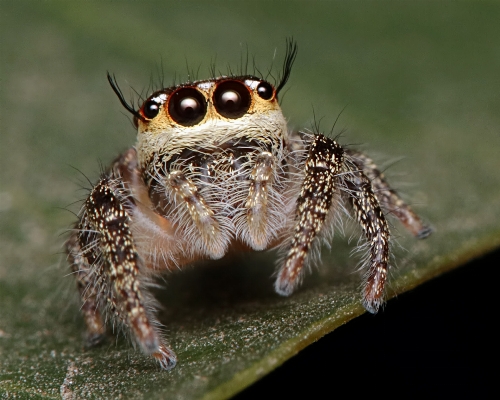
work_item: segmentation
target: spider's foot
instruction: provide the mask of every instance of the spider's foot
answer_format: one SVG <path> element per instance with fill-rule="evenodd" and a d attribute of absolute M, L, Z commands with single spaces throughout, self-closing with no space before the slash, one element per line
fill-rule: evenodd
<path fill-rule="evenodd" d="M 418 232 L 416 235 L 416 236 L 418 239 L 422 239 L 427 238 L 431 234 L 433 233 L 433 229 L 429 226 L 422 226 L 422 227 Z"/>
<path fill-rule="evenodd" d="M 177 362 L 177 357 L 173 350 L 164 344 L 161 344 L 156 352 L 152 353 L 152 356 L 159 362 L 162 369 L 167 370 L 174 368 Z"/>
<path fill-rule="evenodd" d="M 157 333 L 144 313 L 140 313 L 142 314 L 130 320 L 130 324 L 136 340 L 139 345 L 145 354 L 153 354 L 158 351 L 161 345 L 160 339 Z"/>
<path fill-rule="evenodd" d="M 384 291 L 387 274 L 387 266 L 386 262 L 381 264 L 376 264 L 371 266 L 363 292 L 363 305 L 366 310 L 372 314 L 376 314 L 384 302 Z"/>
<path fill-rule="evenodd" d="M 105 333 L 95 332 L 90 333 L 89 331 L 86 336 L 85 340 L 84 347 L 88 349 L 96 347 L 100 345 L 105 341 L 106 337 Z"/>
<path fill-rule="evenodd" d="M 364 299 L 363 304 L 364 308 L 369 312 L 372 314 L 377 314 L 379 310 L 383 303 L 383 299 L 377 298 L 379 299 Z"/>
<path fill-rule="evenodd" d="M 84 346 L 86 348 L 92 348 L 97 346 L 101 344 L 105 341 L 106 337 L 106 330 L 101 317 L 99 311 L 89 307 L 90 301 L 89 301 L 84 304 L 83 311 L 85 316 L 85 320 L 87 327 L 87 329 Z"/>

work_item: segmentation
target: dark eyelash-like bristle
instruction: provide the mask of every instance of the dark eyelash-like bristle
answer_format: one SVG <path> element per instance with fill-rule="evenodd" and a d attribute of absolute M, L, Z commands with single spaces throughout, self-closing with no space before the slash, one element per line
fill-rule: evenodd
<path fill-rule="evenodd" d="M 122 106 L 136 118 L 141 120 L 144 121 L 144 119 L 140 113 L 133 107 L 133 104 L 130 104 L 126 101 L 122 92 L 118 85 L 116 78 L 113 74 L 113 77 L 108 71 L 107 74 L 107 78 L 110 85 L 112 89 L 117 96 Z"/>
<path fill-rule="evenodd" d="M 290 76 L 292 67 L 296 58 L 298 48 L 297 43 L 292 37 L 286 40 L 286 53 L 281 75 L 277 79 L 279 82 L 276 87 L 276 92 L 279 93 L 287 83 Z M 108 81 L 112 89 L 125 109 L 134 116 L 135 121 L 140 120 L 145 121 L 144 117 L 139 112 L 134 106 L 133 102 L 130 103 L 126 101 L 116 79 L 115 75 L 111 75 L 108 70 L 107 75 Z M 245 60 L 241 59 L 240 71 L 240 75 L 247 75 L 249 59 L 247 46 Z M 187 67 L 190 82 L 193 77 L 197 78 L 198 73 L 200 68 L 195 72 Z M 254 76 L 262 76 L 262 74 L 256 67 L 255 59 L 253 58 Z M 215 61 L 213 61 L 211 67 L 211 74 L 214 79 L 216 77 L 215 68 Z M 233 72 L 230 66 L 228 65 L 228 76 L 234 76 Z M 164 85 L 164 76 L 162 75 L 160 79 L 160 85 L 162 89 Z M 154 86 L 151 81 L 150 86 L 150 90 Z M 139 97 L 142 98 L 142 92 Z M 272 72 L 269 70 L 268 75 Z"/>
<path fill-rule="evenodd" d="M 283 66 L 282 75 L 280 79 L 279 84 L 276 89 L 276 92 L 279 93 L 283 88 L 286 84 L 290 76 L 292 67 L 297 55 L 298 47 L 297 42 L 293 38 L 289 38 L 286 43 L 287 47 L 286 54 Z"/>

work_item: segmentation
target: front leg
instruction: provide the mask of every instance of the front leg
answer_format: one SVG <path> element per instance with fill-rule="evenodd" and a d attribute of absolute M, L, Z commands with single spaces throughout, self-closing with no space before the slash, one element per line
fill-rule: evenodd
<path fill-rule="evenodd" d="M 315 239 L 322 228 L 332 205 L 335 189 L 336 178 L 342 169 L 344 160 L 343 148 L 334 141 L 322 135 L 315 135 L 310 146 L 308 157 L 305 164 L 305 174 L 296 208 L 296 219 L 291 243 L 283 265 L 279 270 L 275 286 L 276 292 L 282 295 L 290 295 L 300 282 L 303 274 L 303 268 L 306 262 Z"/>
<path fill-rule="evenodd" d="M 341 190 L 345 192 L 354 209 L 356 218 L 363 230 L 370 249 L 368 270 L 366 274 L 363 295 L 363 304 L 368 311 L 376 313 L 382 303 L 388 268 L 390 234 L 388 225 L 372 186 L 370 179 L 361 171 L 346 163 L 344 150 L 334 141 L 322 135 L 314 135 L 305 165 L 305 174 L 297 204 L 294 234 L 284 263 L 278 272 L 275 289 L 279 294 L 289 295 L 300 282 L 304 267 L 314 242 L 323 227 L 332 208 L 337 183 Z"/>
<path fill-rule="evenodd" d="M 101 334 L 103 330 L 98 308 L 106 302 L 112 314 L 120 320 L 125 328 L 129 328 L 132 335 L 145 353 L 151 355 L 159 361 L 162 368 L 169 369 L 175 366 L 176 356 L 160 333 L 159 324 L 154 315 L 151 305 L 150 295 L 145 291 L 141 281 L 141 261 L 136 250 L 130 227 L 130 207 L 125 206 L 128 200 L 123 194 L 123 186 L 120 180 L 104 176 L 95 186 L 84 205 L 77 232 L 70 239 L 67 245 L 70 258 L 73 263 L 73 268 L 77 273 L 83 305 L 82 310 L 90 335 Z"/>

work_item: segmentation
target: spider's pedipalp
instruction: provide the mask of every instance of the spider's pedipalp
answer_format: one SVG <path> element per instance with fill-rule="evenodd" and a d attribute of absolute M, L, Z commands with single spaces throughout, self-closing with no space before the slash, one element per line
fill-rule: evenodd
<path fill-rule="evenodd" d="M 210 208 L 206 201 L 199 192 L 195 184 L 180 171 L 172 171 L 167 178 L 167 185 L 172 188 L 180 202 L 184 204 L 190 216 L 192 221 L 197 228 L 197 232 L 199 235 L 205 252 L 213 259 L 219 259 L 224 255 L 227 249 L 227 241 L 223 239 L 218 222 L 214 215 L 214 211 Z"/>
<path fill-rule="evenodd" d="M 322 135 L 314 135 L 305 164 L 304 180 L 297 201 L 296 218 L 291 241 L 284 263 L 278 272 L 278 276 L 275 285 L 276 292 L 282 295 L 290 295 L 300 282 L 303 273 L 303 269 L 314 241 L 323 226 L 331 207 L 335 191 L 335 185 L 336 175 L 341 171 L 343 164 L 343 149 L 334 141 Z"/>
<path fill-rule="evenodd" d="M 274 159 L 272 154 L 268 152 L 263 152 L 256 157 L 255 164 L 250 175 L 250 182 L 248 196 L 245 203 L 246 215 L 246 220 L 248 228 L 248 233 L 250 245 L 256 250 L 261 250 L 266 248 L 269 240 L 268 225 L 268 193 L 269 187 L 272 183 L 272 178 L 274 163 Z"/>

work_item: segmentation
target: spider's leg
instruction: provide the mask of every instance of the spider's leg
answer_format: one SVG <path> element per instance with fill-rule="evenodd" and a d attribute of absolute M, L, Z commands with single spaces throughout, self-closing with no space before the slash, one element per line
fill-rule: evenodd
<path fill-rule="evenodd" d="M 67 242 L 66 247 L 69 261 L 71 269 L 77 280 L 77 285 L 81 301 L 81 309 L 87 329 L 87 341 L 86 346 L 90 347 L 98 344 L 104 339 L 105 329 L 98 303 L 98 295 L 97 291 L 98 287 L 94 281 L 92 273 L 92 268 L 99 268 L 99 264 L 94 246 L 96 233 L 85 231 L 74 231 Z M 85 245 L 82 251 L 81 243 Z"/>
<path fill-rule="evenodd" d="M 314 135 L 305 165 L 305 175 L 297 202 L 295 223 L 292 240 L 284 262 L 279 270 L 275 286 L 276 292 L 282 295 L 290 295 L 300 282 L 306 260 L 314 240 L 323 226 L 332 204 L 335 191 L 336 176 L 342 171 L 344 157 L 342 148 L 334 141 L 322 135 Z"/>
<path fill-rule="evenodd" d="M 365 284 L 363 290 L 363 305 L 370 313 L 376 313 L 383 301 L 384 290 L 387 274 L 389 255 L 389 244 L 390 234 L 387 222 L 381 208 L 378 200 L 374 193 L 370 179 L 362 172 L 358 170 L 342 175 L 344 183 L 347 189 L 348 197 L 354 210 L 356 219 L 361 226 L 363 230 L 370 248 L 369 257 L 369 267 L 365 277 Z"/>
<path fill-rule="evenodd" d="M 80 255 L 86 258 L 85 248 L 88 244 L 85 239 L 88 235 L 87 232 L 93 232 L 96 241 L 95 245 L 99 253 L 100 261 L 97 263 L 87 259 L 86 263 L 90 266 L 91 272 L 87 274 L 95 287 L 99 287 L 100 296 L 104 296 L 112 312 L 123 322 L 125 327 L 129 327 L 133 336 L 144 352 L 153 356 L 164 369 L 169 369 L 176 365 L 176 357 L 160 333 L 152 308 L 148 307 L 149 295 L 142 286 L 140 277 L 141 261 L 136 250 L 130 226 L 131 216 L 126 204 L 126 199 L 120 192 L 118 180 L 103 176 L 91 192 L 84 205 L 84 209 L 80 221 L 79 246 L 84 250 Z"/>
<path fill-rule="evenodd" d="M 346 150 L 346 160 L 351 162 L 368 177 L 374 190 L 375 194 L 383 209 L 400 220 L 403 225 L 415 236 L 420 239 L 425 238 L 431 234 L 432 230 L 429 226 L 425 225 L 416 213 L 412 209 L 412 208 L 403 201 L 396 191 L 391 188 L 387 182 L 384 175 L 370 158 L 359 152 L 350 150 Z"/>

